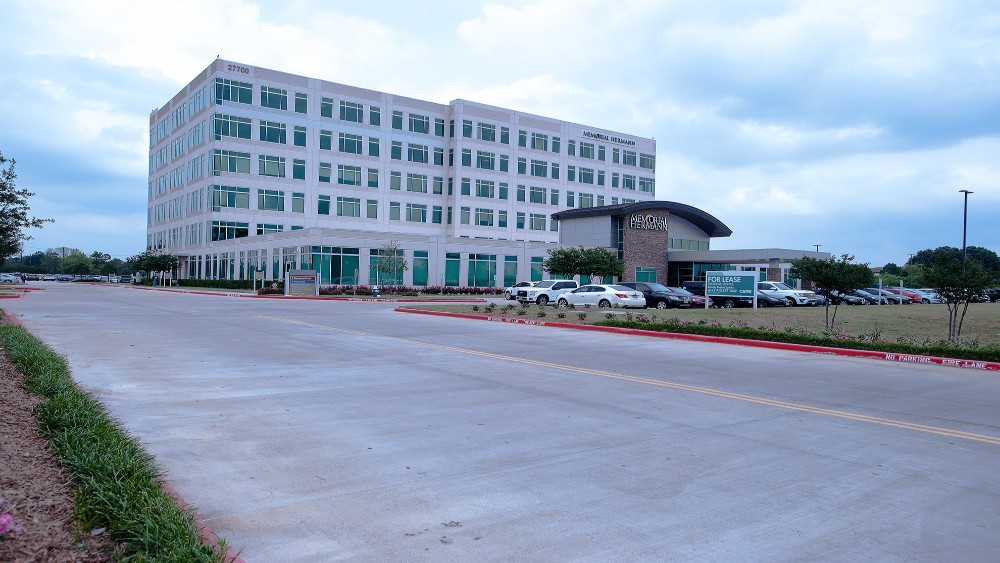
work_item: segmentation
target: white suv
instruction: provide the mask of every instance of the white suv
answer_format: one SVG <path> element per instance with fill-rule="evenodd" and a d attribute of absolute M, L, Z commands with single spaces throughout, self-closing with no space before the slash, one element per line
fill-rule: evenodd
<path fill-rule="evenodd" d="M 781 282 L 762 281 L 757 283 L 757 289 L 769 295 L 787 300 L 790 306 L 799 305 L 818 305 L 818 297 L 813 291 L 797 290 Z"/>
<path fill-rule="evenodd" d="M 518 301 L 524 303 L 536 303 L 543 306 L 549 303 L 556 303 L 559 296 L 565 293 L 578 288 L 579 284 L 574 280 L 545 280 L 537 283 L 534 286 L 518 288 L 516 295 Z"/>

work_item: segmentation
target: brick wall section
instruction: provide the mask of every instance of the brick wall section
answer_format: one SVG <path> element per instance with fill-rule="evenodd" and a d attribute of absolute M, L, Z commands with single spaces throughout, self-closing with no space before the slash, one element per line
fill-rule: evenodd
<path fill-rule="evenodd" d="M 768 267 L 766 273 L 767 281 L 782 282 L 781 269 L 779 268 L 774 268 Z"/>
<path fill-rule="evenodd" d="M 658 281 L 667 280 L 669 239 L 667 230 L 634 229 L 630 227 L 631 216 L 626 214 L 623 218 L 624 224 L 623 240 L 624 256 L 624 264 L 623 281 L 635 281 L 635 267 L 656 268 Z M 661 209 L 644 210 L 641 215 L 650 215 L 666 218 L 669 229 L 669 211 Z"/>

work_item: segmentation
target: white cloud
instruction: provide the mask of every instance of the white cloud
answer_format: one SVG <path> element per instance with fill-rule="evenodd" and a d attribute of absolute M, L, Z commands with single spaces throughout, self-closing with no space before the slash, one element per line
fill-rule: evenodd
<path fill-rule="evenodd" d="M 106 0 L 93 2 L 13 2 L 4 7 L 8 22 L 0 46 L 8 56 L 0 85 L 8 95 L 0 101 L 0 150 L 19 159 L 19 173 L 39 186 L 39 206 L 62 218 L 51 234 L 87 238 L 87 233 L 125 228 L 135 249 L 144 242 L 148 110 L 163 103 L 216 57 L 439 102 L 462 98 L 658 139 L 657 197 L 700 206 L 733 227 L 739 245 L 850 242 L 854 233 L 886 230 L 892 237 L 947 241 L 933 215 L 954 206 L 957 188 L 972 189 L 977 213 L 998 207 L 997 123 L 1000 118 L 1000 16 L 989 1 L 957 4 L 936 0 L 777 0 L 749 3 L 628 0 L 611 4 L 597 0 L 521 0 L 483 4 L 376 3 L 352 6 L 307 1 L 185 0 L 160 5 Z M 116 224 L 107 200 L 134 205 L 139 212 Z M 997 227 L 980 235 L 1000 240 Z M 63 232 L 68 222 L 88 228 Z M 883 244 L 865 240 L 867 251 Z M 895 239 L 885 252 L 898 252 Z"/>

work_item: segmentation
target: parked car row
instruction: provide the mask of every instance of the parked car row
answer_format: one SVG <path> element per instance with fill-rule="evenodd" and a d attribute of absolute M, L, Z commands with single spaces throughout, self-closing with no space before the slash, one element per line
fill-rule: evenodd
<path fill-rule="evenodd" d="M 759 281 L 757 285 L 757 294 L 758 306 L 764 307 L 773 306 L 814 306 L 820 304 L 823 296 L 807 290 L 797 290 L 781 282 Z M 743 307 L 751 307 L 753 302 L 752 297 L 713 297 L 719 306 L 724 308 Z M 687 281 L 682 283 L 682 288 L 703 296 L 705 292 L 705 283 L 698 281 Z"/>
<path fill-rule="evenodd" d="M 614 307 L 648 307 L 660 309 L 683 308 L 705 308 L 706 299 L 711 307 L 733 308 L 754 306 L 751 297 L 716 297 L 709 299 L 704 296 L 704 282 L 684 282 L 682 287 L 670 287 L 650 282 L 620 282 L 616 284 L 589 284 L 581 287 L 575 280 L 545 280 L 538 282 L 520 282 L 504 289 L 504 298 L 524 303 L 568 305 L 586 305 Z M 820 290 L 816 292 L 794 289 L 783 283 L 763 281 L 757 284 L 757 307 L 805 306 L 825 305 L 828 300 L 832 304 L 861 305 L 876 304 L 945 303 L 933 289 L 916 289 L 892 287 L 858 289 L 848 293 Z M 981 302 L 1000 302 L 1000 288 L 991 288 L 982 295 Z M 641 305 L 634 299 L 633 292 L 638 292 L 644 301 Z"/>
<path fill-rule="evenodd" d="M 710 299 L 682 287 L 670 287 L 651 282 L 620 282 L 616 284 L 590 284 L 581 286 L 574 280 L 546 280 L 538 282 L 520 282 L 504 289 L 504 298 L 541 305 L 554 304 L 561 306 L 591 305 L 601 307 L 626 307 L 666 309 L 681 308 L 706 308 L 706 301 L 709 307 L 733 308 L 753 306 L 753 299 L 748 297 L 717 297 Z M 798 304 L 816 304 L 822 297 L 812 292 L 795 290 L 783 284 L 768 283 L 764 286 L 771 291 L 757 290 L 757 307 L 780 307 Z M 636 293 L 641 299 L 635 299 Z"/>
<path fill-rule="evenodd" d="M 26 281 L 53 281 L 86 282 L 121 283 L 132 283 L 132 275 L 126 274 L 121 276 L 113 274 L 109 275 L 79 275 L 57 274 L 24 274 Z M 21 274 L 0 273 L 0 283 L 21 283 Z"/>
<path fill-rule="evenodd" d="M 691 298 L 695 297 L 687 292 L 682 293 L 672 288 L 667 287 L 657 283 L 643 282 L 621 282 L 619 285 L 638 291 L 643 295 L 645 302 L 645 307 L 650 307 L 659 309 L 682 308 L 689 308 L 695 306 Z M 700 306 L 704 307 L 703 299 Z"/>

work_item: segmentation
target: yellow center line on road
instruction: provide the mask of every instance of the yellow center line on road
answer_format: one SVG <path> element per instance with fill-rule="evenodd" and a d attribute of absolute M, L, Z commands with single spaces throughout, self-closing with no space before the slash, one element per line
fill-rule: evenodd
<path fill-rule="evenodd" d="M 367 337 L 376 337 L 393 340 L 401 343 L 510 362 L 625 381 L 695 393 L 785 409 L 898 428 L 997 445 L 1000 445 L 1000 437 L 908 422 L 904 421 L 824 408 L 685 384 L 568 365 L 522 358 L 446 345 L 423 342 L 360 331 L 333 327 L 289 319 L 258 314 L 260 318 L 338 333 Z"/>

